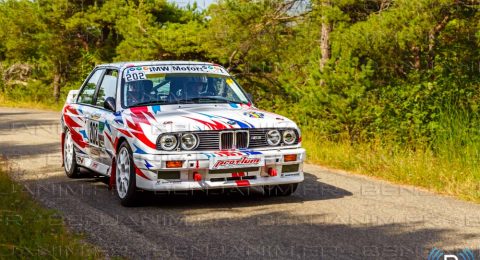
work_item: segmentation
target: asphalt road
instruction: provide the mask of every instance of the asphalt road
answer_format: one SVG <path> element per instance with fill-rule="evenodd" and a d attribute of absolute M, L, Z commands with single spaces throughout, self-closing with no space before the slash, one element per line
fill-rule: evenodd
<path fill-rule="evenodd" d="M 456 252 L 468 247 L 478 255 L 480 243 L 480 205 L 438 195 L 415 188 L 390 184 L 386 182 L 347 173 L 333 172 L 319 166 L 305 165 L 306 180 L 292 197 L 266 198 L 253 190 L 249 194 L 238 192 L 227 194 L 179 194 L 164 196 L 145 194 L 141 206 L 133 208 L 121 207 L 113 191 L 108 190 L 106 179 L 86 173 L 85 177 L 80 179 L 68 179 L 61 168 L 59 113 L 20 109 L 0 108 L 0 153 L 8 160 L 12 175 L 21 182 L 23 188 L 47 207 L 59 210 L 62 218 L 72 230 L 85 234 L 85 239 L 101 248 L 106 256 L 123 256 L 128 258 L 203 259 L 378 259 L 386 258 L 425 259 L 432 248 L 436 247 L 446 252 Z"/>

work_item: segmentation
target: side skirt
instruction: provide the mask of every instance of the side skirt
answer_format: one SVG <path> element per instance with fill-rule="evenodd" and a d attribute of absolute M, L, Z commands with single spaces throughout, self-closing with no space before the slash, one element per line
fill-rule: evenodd
<path fill-rule="evenodd" d="M 76 160 L 78 165 L 89 169 L 94 171 L 98 173 L 109 177 L 110 176 L 110 172 L 109 170 L 110 166 L 93 160 L 90 158 L 85 154 L 77 154 L 77 156 Z"/>

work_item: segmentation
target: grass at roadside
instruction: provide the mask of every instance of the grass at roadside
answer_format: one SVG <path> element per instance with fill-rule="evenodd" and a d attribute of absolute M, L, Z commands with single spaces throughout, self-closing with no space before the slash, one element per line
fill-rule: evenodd
<path fill-rule="evenodd" d="M 22 99 L 15 100 L 9 99 L 2 95 L 0 95 L 0 106 L 7 107 L 21 108 L 36 109 L 46 110 L 59 111 L 61 110 L 63 106 L 63 102 L 58 103 L 47 103 L 38 101 L 34 101 L 27 99 L 24 100 Z"/>
<path fill-rule="evenodd" d="M 65 225 L 59 216 L 55 211 L 46 209 L 42 207 L 37 203 L 22 189 L 20 185 L 12 181 L 4 171 L 0 170 L 0 189 L 1 193 L 0 200 L 0 258 L 11 259 L 36 259 L 40 258 L 59 259 L 91 259 L 104 258 L 100 251 L 91 245 L 82 242 L 79 236 L 73 234 L 66 229 Z"/>
<path fill-rule="evenodd" d="M 376 177 L 397 183 L 413 185 L 443 194 L 452 195 L 465 200 L 480 202 L 480 173 L 478 161 L 479 155 L 475 146 L 462 147 L 450 145 L 446 145 L 438 152 L 434 152 L 430 149 L 408 149 L 393 145 L 387 146 L 376 143 L 362 143 L 353 145 L 346 141 L 334 142 L 326 139 L 320 140 L 314 131 L 303 131 L 303 144 L 307 151 L 307 158 L 310 163 L 315 163 L 356 173 Z"/>

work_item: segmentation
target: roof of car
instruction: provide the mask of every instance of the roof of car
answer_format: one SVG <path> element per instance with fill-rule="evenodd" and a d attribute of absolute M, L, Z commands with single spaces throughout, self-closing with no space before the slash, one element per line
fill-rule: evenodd
<path fill-rule="evenodd" d="M 128 61 L 124 62 L 121 62 L 105 64 L 97 65 L 100 67 L 119 67 L 117 68 L 136 66 L 140 66 L 161 65 L 215 65 L 212 63 L 206 62 L 186 61 Z"/>

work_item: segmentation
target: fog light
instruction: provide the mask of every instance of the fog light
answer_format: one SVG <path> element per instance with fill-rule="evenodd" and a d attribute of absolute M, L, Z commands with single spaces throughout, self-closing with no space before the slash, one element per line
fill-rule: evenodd
<path fill-rule="evenodd" d="M 183 161 L 166 161 L 166 168 L 181 168 L 183 164 Z"/>
<path fill-rule="evenodd" d="M 272 177 L 277 176 L 277 170 L 273 168 L 269 168 L 268 171 L 268 175 Z"/>
<path fill-rule="evenodd" d="M 287 154 L 289 155 L 284 155 L 284 162 L 296 161 L 297 159 L 297 154 Z"/>
<path fill-rule="evenodd" d="M 197 172 L 194 172 L 193 177 L 194 181 L 197 181 L 198 182 L 202 180 L 202 175 Z"/>

